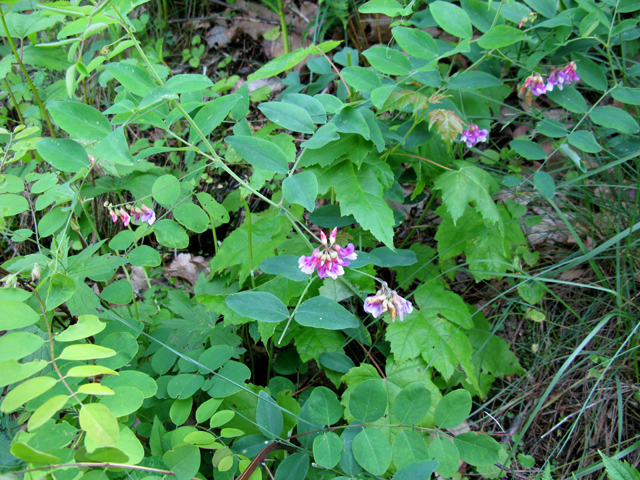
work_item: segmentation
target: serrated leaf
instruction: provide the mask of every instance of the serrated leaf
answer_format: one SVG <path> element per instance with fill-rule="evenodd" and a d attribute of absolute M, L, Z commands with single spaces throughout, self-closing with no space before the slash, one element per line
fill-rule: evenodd
<path fill-rule="evenodd" d="M 438 177 L 434 183 L 434 188 L 441 191 L 443 202 L 451 214 L 454 224 L 463 214 L 469 202 L 473 202 L 475 208 L 487 222 L 494 224 L 500 222 L 501 218 L 497 207 L 491 196 L 492 192 L 496 190 L 498 185 L 492 177 L 482 169 L 462 161 L 455 161 L 460 170 L 446 172 Z"/>
<path fill-rule="evenodd" d="M 373 169 L 364 164 L 357 170 L 351 161 L 343 161 L 323 174 L 332 179 L 342 216 L 353 215 L 363 228 L 370 231 L 375 237 L 393 250 L 393 227 L 395 223 L 393 213 L 383 198 L 383 189 Z"/>
<path fill-rule="evenodd" d="M 428 113 L 429 119 L 429 128 L 431 129 L 435 123 L 437 126 L 437 131 L 445 142 L 449 145 L 464 131 L 464 123 L 456 113 L 450 110 L 440 109 L 434 109 Z"/>

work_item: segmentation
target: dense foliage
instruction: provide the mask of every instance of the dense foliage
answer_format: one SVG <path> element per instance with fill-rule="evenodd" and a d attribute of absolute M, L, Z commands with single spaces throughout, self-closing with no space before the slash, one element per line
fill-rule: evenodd
<path fill-rule="evenodd" d="M 229 82 L 194 73 L 173 75 L 163 61 L 162 42 L 141 41 L 143 0 L 38 3 L 24 0 L 3 4 L 0 74 L 4 98 L 0 190 L 4 285 L 0 301 L 0 384 L 6 388 L 2 402 L 2 470 L 35 479 L 45 475 L 64 480 L 160 476 L 291 480 L 349 478 L 427 479 L 433 472 L 450 479 L 465 471 L 493 478 L 535 463 L 513 443 L 501 441 L 502 427 L 482 432 L 467 420 L 494 387 L 525 373 L 512 349 L 486 317 L 492 302 L 470 303 L 451 285 L 461 270 L 478 282 L 507 281 L 503 294 L 520 314 L 537 321 L 545 313 L 537 307 L 556 273 L 590 261 L 604 291 L 613 292 L 593 257 L 639 228 L 629 224 L 597 248 L 588 248 L 576 223 L 564 216 L 567 229 L 578 244 L 577 255 L 564 263 L 542 268 L 525 232 L 543 221 L 526 207 L 533 202 L 559 212 L 558 198 L 598 166 L 594 156 L 620 165 L 636 156 L 640 94 L 634 78 L 640 70 L 630 59 L 638 51 L 637 1 L 472 0 L 398 3 L 394 0 L 369 0 L 358 13 L 391 16 L 392 41 L 359 52 L 333 40 L 286 53 L 249 75 L 249 81 L 286 74 L 284 92 L 256 106 L 267 122 L 253 123 L 248 83 L 231 94 Z M 161 281 L 162 267 L 205 235 L 212 237 L 209 270 L 192 282 Z M 435 248 L 415 240 L 414 231 L 429 227 Z M 410 208 L 424 213 L 410 226 Z M 291 69 L 306 61 L 309 76 Z"/>

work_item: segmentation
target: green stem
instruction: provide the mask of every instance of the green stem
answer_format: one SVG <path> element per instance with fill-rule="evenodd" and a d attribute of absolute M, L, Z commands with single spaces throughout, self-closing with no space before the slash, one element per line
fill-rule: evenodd
<path fill-rule="evenodd" d="M 252 244 L 252 234 L 251 213 L 250 209 L 246 201 L 241 197 L 241 202 L 245 208 L 247 221 L 248 239 L 248 249 L 249 257 L 250 275 L 252 288 L 255 288 L 255 282 L 253 265 Z"/>
<path fill-rule="evenodd" d="M 39 106 L 41 112 L 46 121 L 51 137 L 56 139 L 56 136 L 50 119 L 47 112 L 34 84 L 33 83 L 18 53 L 12 38 L 9 33 L 7 25 L 3 13 L 0 18 L 10 46 L 18 64 Z"/>
<path fill-rule="evenodd" d="M 435 195 L 431 194 L 431 195 L 419 218 L 415 224 L 420 225 L 430 208 L 435 198 Z M 403 249 L 407 243 L 411 238 L 413 235 L 414 230 L 412 230 L 407 236 L 402 243 L 399 248 Z"/>
<path fill-rule="evenodd" d="M 290 52 L 290 46 L 288 34 L 288 29 L 282 0 L 278 0 L 278 12 L 280 19 L 281 28 L 283 39 L 284 53 L 286 54 Z"/>

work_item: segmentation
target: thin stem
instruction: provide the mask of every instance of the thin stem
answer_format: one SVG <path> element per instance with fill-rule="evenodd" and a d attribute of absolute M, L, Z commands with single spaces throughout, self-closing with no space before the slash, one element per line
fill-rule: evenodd
<path fill-rule="evenodd" d="M 12 38 L 10 34 L 3 13 L 0 18 L 10 46 L 18 64 L 39 106 L 41 112 L 46 121 L 51 137 L 56 139 L 56 136 L 51 122 L 47 112 L 34 84 L 33 83 L 18 53 Z"/>
<path fill-rule="evenodd" d="M 283 39 L 284 53 L 286 54 L 290 52 L 290 45 L 286 17 L 284 12 L 284 8 L 282 0 L 277 0 L 278 7 L 278 11 Z"/>
<path fill-rule="evenodd" d="M 251 280 L 252 288 L 255 288 L 255 282 L 253 264 L 252 238 L 252 233 L 251 212 L 249 207 L 246 201 L 241 197 L 241 202 L 245 208 L 247 221 L 248 239 L 248 248 L 249 258 L 250 276 Z"/>
<path fill-rule="evenodd" d="M 21 124 L 24 124 L 24 120 L 21 113 L 16 100 L 9 83 L 5 77 L 4 81 L 5 85 L 10 96 L 15 110 Z"/>

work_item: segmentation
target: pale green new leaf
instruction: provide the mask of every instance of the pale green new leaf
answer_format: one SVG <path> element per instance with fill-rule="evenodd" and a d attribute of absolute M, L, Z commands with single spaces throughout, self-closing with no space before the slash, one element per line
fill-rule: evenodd
<path fill-rule="evenodd" d="M 438 177 L 434 183 L 434 188 L 442 192 L 442 199 L 450 213 L 455 226 L 457 221 L 463 214 L 469 202 L 473 202 L 474 207 L 488 223 L 493 224 L 500 222 L 500 215 L 497 207 L 491 196 L 498 186 L 495 180 L 483 170 L 466 162 L 456 161 L 455 163 L 459 169 L 446 172 Z"/>

